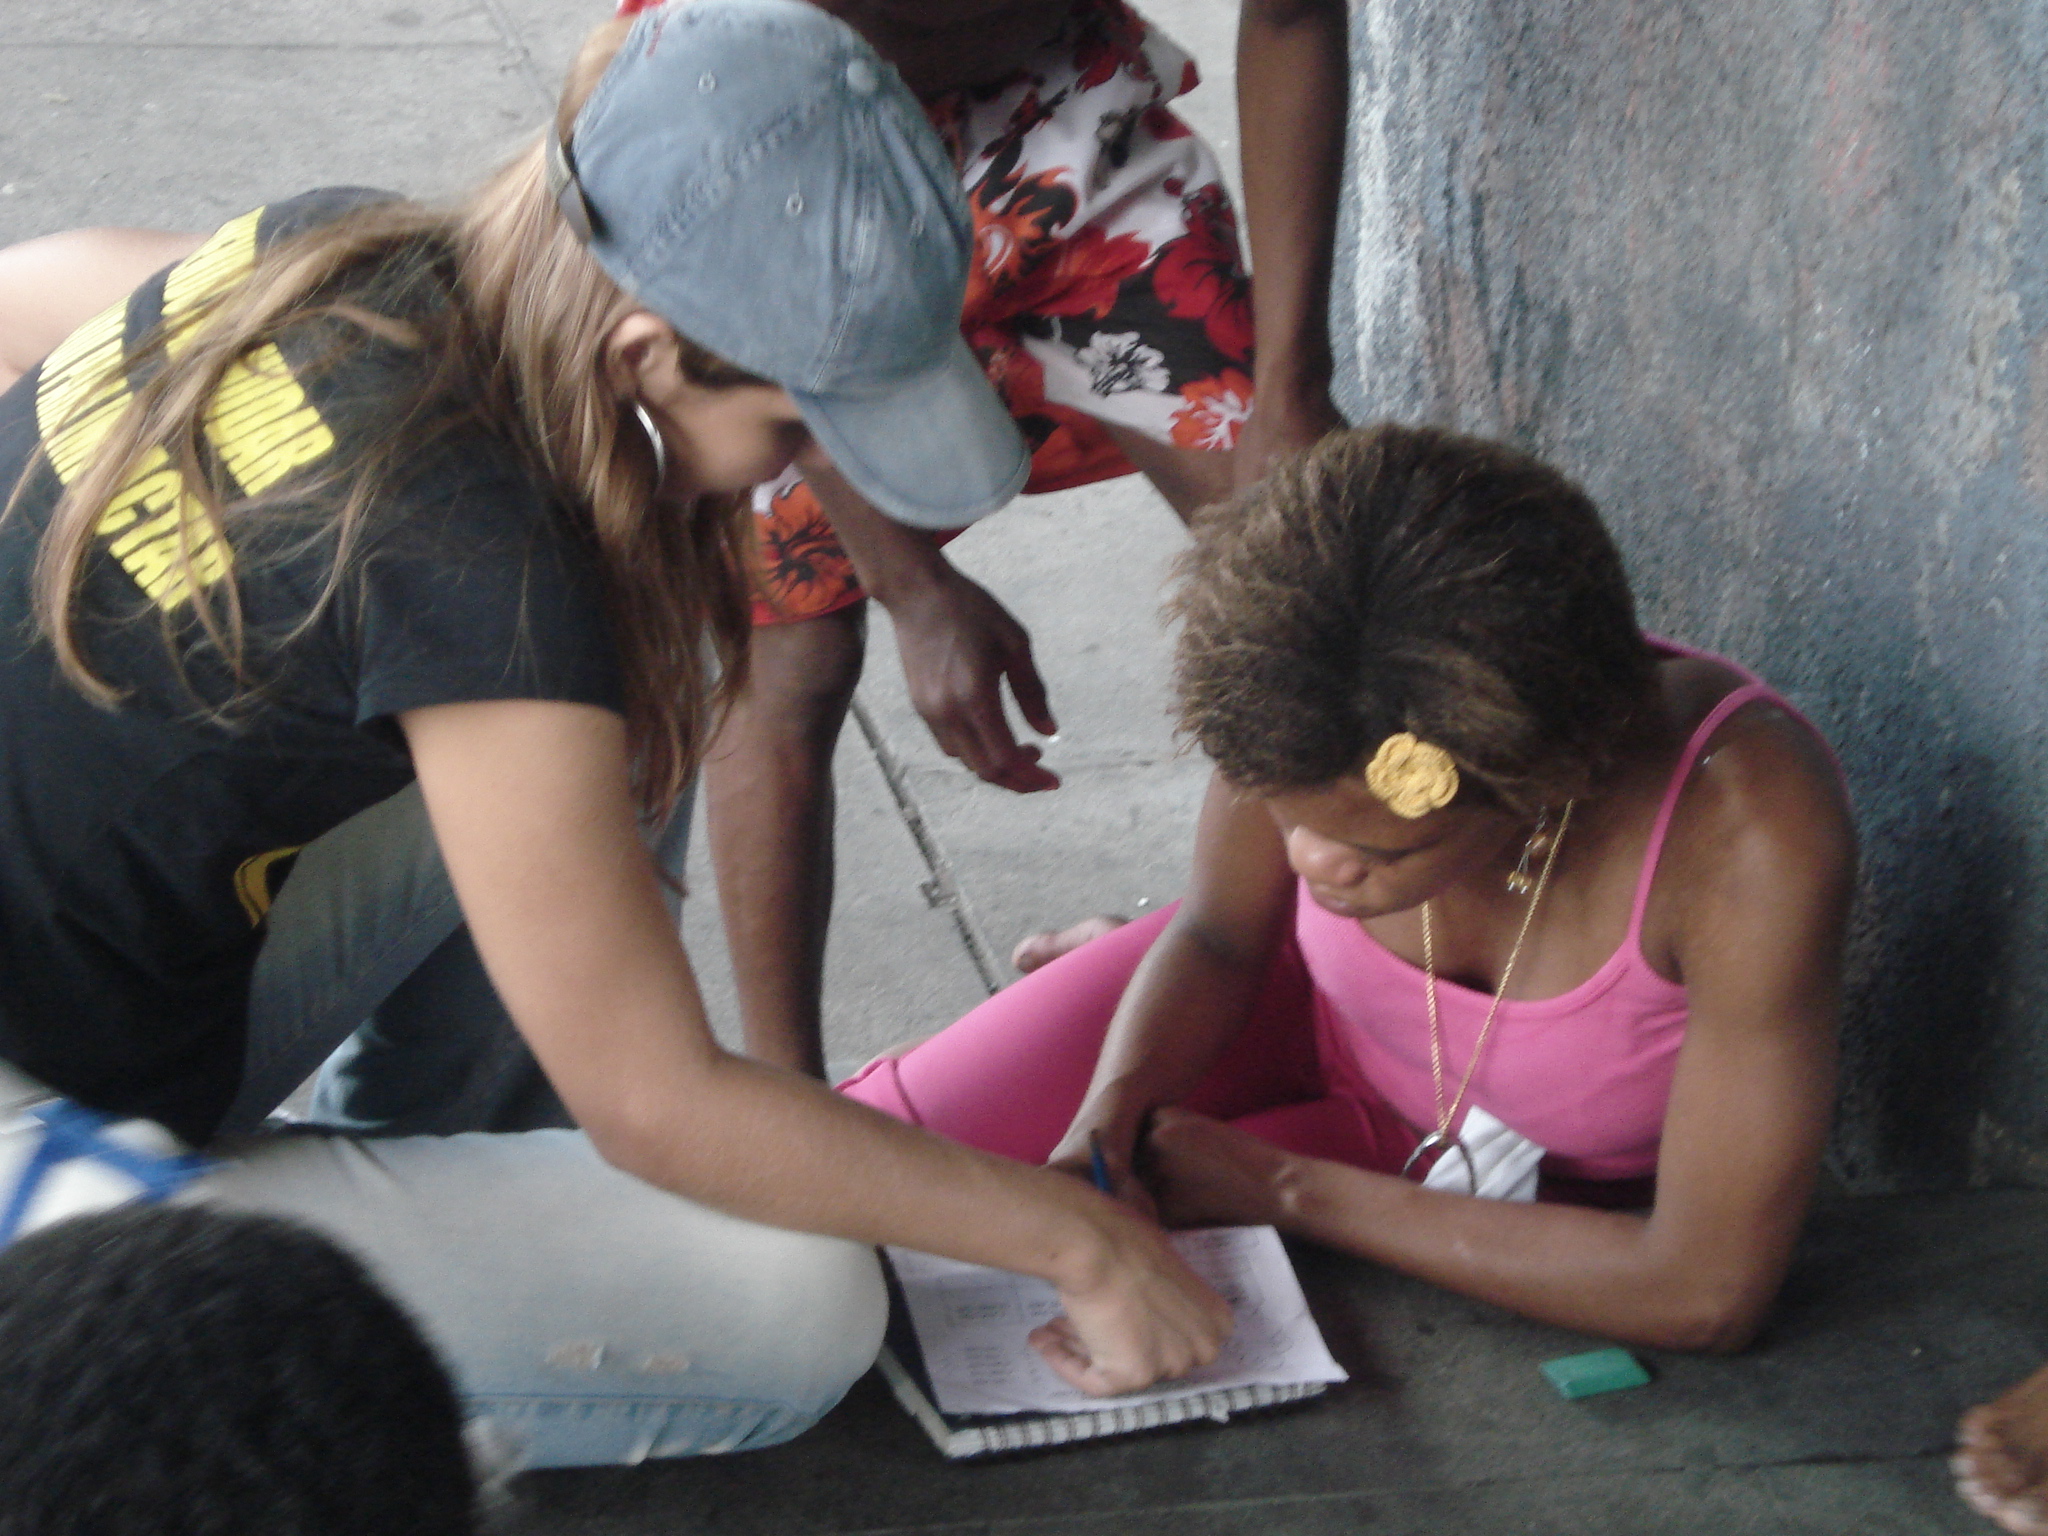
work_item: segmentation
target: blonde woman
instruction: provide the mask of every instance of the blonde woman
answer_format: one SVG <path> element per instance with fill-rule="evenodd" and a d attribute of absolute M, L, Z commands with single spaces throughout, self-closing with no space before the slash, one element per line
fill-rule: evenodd
<path fill-rule="evenodd" d="M 814 1422 L 871 1360 L 886 1306 L 869 1243 L 895 1241 L 1048 1277 L 1069 1309 L 1039 1340 L 1057 1370 L 1090 1391 L 1128 1390 L 1211 1357 L 1229 1315 L 1143 1220 L 1074 1181 L 929 1137 L 715 1045 L 642 834 L 687 786 L 709 721 L 745 674 L 740 491 L 821 450 L 876 505 L 914 524 L 958 525 L 1006 501 L 1025 471 L 1023 448 L 956 331 L 969 231 L 950 166 L 897 77 L 844 24 L 793 0 L 703 0 L 603 29 L 587 47 L 550 133 L 452 214 L 358 192 L 321 192 L 264 207 L 202 240 L 110 233 L 65 236 L 0 256 L 0 353 L 24 373 L 0 402 L 0 474 L 15 488 L 0 535 L 0 673 L 0 1057 L 25 1078 L 105 1115 L 154 1119 L 221 1157 L 185 1196 L 297 1215 L 351 1245 L 428 1328 L 472 1406 L 545 1466 L 774 1444 Z M 344 1039 L 320 1080 L 315 1119 L 358 1135 L 264 1136 L 265 1116 Z"/>

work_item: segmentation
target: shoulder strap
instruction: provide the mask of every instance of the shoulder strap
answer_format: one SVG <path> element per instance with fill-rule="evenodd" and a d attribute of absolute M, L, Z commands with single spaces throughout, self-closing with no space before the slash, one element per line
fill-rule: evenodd
<path fill-rule="evenodd" d="M 1661 853 L 1676 806 L 1698 757 L 1716 730 L 1732 715 L 1750 702 L 1765 698 L 1788 708 L 1774 691 L 1761 681 L 1753 680 L 1735 687 L 1708 712 L 1691 734 L 1677 760 L 1663 796 L 1645 851 L 1630 914 L 1627 942 L 1639 946 L 1641 926 Z"/>

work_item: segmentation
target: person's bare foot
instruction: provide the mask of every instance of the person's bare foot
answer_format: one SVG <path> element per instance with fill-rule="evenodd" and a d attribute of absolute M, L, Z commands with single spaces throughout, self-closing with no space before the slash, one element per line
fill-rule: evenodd
<path fill-rule="evenodd" d="M 1096 914 L 1058 931 L 1045 931 L 1028 936 L 1016 945 L 1010 957 L 1013 967 L 1022 974 L 1029 974 L 1077 948 L 1126 924 L 1130 919 L 1118 915 Z"/>
<path fill-rule="evenodd" d="M 1950 1461 L 1959 1494 L 1970 1507 L 2017 1536 L 2048 1536 L 2048 1365 L 1989 1404 L 1972 1409 L 1959 1423 L 1959 1447 Z"/>

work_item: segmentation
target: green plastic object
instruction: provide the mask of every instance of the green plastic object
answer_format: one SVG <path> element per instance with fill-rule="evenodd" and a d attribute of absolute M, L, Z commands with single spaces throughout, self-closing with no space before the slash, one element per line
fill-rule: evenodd
<path fill-rule="evenodd" d="M 1612 1347 L 1547 1361 L 1539 1369 L 1564 1398 L 1573 1399 L 1645 1385 L 1652 1379 L 1644 1368 L 1626 1349 Z"/>

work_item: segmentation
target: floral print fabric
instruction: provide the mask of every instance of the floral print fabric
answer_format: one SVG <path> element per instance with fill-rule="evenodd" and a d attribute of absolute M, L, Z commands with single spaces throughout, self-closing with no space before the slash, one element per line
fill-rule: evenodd
<path fill-rule="evenodd" d="M 1133 472 L 1101 424 L 1112 423 L 1188 449 L 1227 452 L 1251 410 L 1251 287 L 1240 258 L 1235 217 L 1212 153 L 1166 105 L 1198 83 L 1193 61 L 1119 0 L 1078 0 L 1064 28 L 1025 68 L 991 86 L 945 94 L 925 102 L 932 121 L 960 164 L 977 236 L 961 328 L 1034 450 L 1028 493 L 1057 490 Z M 791 622 L 845 608 L 863 595 L 851 565 L 811 491 L 794 472 L 754 494 L 760 534 L 756 624 Z"/>

